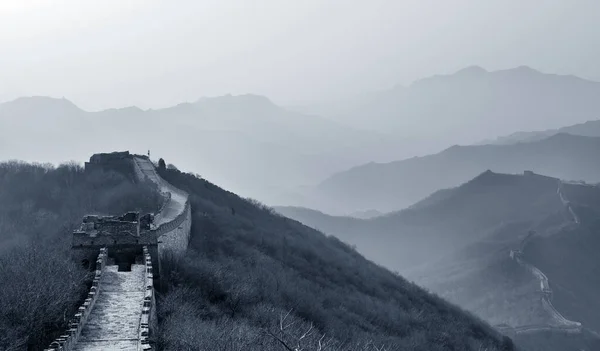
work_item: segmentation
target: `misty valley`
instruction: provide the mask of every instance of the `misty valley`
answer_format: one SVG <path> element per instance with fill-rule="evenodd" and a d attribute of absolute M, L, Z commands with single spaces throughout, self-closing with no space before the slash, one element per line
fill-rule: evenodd
<path fill-rule="evenodd" d="M 276 0 L 132 1 L 105 0 L 17 1 L 0 1 L 0 351 L 600 351 L 600 68 L 600 2 L 554 0 L 531 2 L 516 0 L 463 1 L 371 0 L 281 2 Z"/>

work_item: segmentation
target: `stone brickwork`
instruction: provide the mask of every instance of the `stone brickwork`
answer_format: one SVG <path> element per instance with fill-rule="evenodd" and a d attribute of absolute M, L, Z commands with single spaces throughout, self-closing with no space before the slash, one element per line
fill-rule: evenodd
<path fill-rule="evenodd" d="M 139 326 L 139 336 L 138 351 L 146 350 L 150 350 L 149 339 L 153 325 L 156 324 L 156 309 L 155 296 L 153 282 L 153 273 L 152 260 L 148 248 L 144 246 L 143 253 L 144 251 L 145 274 L 144 278 L 145 286 L 145 292 L 142 311 Z"/>
<path fill-rule="evenodd" d="M 96 250 L 102 247 L 108 247 L 117 250 L 110 250 L 114 253 L 122 250 L 136 248 L 140 251 L 143 246 L 157 246 L 157 237 L 152 229 L 156 227 L 154 224 L 154 214 L 146 214 L 142 216 L 137 212 L 128 212 L 121 216 L 106 216 L 88 215 L 84 217 L 81 226 L 73 232 L 72 239 L 72 248 L 79 250 Z"/>
<path fill-rule="evenodd" d="M 73 350 L 78 351 L 113 350 L 119 350 L 136 351 L 139 338 L 139 328 L 145 291 L 146 266 L 142 264 L 133 264 L 130 271 L 119 272 L 116 265 L 107 265 L 100 283 L 102 288 L 95 305 L 82 331 L 79 339 Z"/>

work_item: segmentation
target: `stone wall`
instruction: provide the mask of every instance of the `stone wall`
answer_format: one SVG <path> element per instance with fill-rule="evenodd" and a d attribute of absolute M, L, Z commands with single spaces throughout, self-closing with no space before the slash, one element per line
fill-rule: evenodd
<path fill-rule="evenodd" d="M 188 199 L 186 203 L 184 211 L 174 220 L 168 223 L 163 224 L 160 227 L 153 231 L 158 241 L 158 251 L 159 257 L 164 257 L 167 251 L 179 256 L 183 255 L 187 249 L 189 241 L 190 235 L 192 218 L 191 213 L 191 207 Z"/>
<path fill-rule="evenodd" d="M 154 287 L 153 282 L 153 268 L 151 255 L 147 247 L 143 247 L 143 251 L 145 267 L 145 287 L 146 287 L 142 313 L 140 320 L 139 333 L 138 351 L 148 350 L 152 349 L 149 343 L 149 338 L 154 328 L 153 327 L 156 322 L 156 304 Z"/>
<path fill-rule="evenodd" d="M 156 245 L 156 238 L 153 233 L 153 231 L 145 231 L 140 237 L 125 235 L 103 235 L 94 237 L 90 237 L 86 232 L 75 232 L 72 236 L 72 249 L 98 249 L 105 246 L 116 247 L 137 247 L 145 245 Z"/>
<path fill-rule="evenodd" d="M 521 241 L 520 250 L 510 250 L 510 257 L 514 260 L 521 266 L 531 273 L 539 282 L 541 295 L 541 303 L 543 308 L 552 318 L 554 324 L 538 325 L 529 325 L 513 328 L 512 333 L 521 334 L 542 331 L 556 331 L 566 333 L 582 333 L 582 326 L 580 322 L 572 321 L 565 318 L 553 305 L 551 300 L 553 295 L 549 283 L 547 276 L 540 270 L 525 260 L 523 256 L 523 252 L 527 243 L 533 238 L 536 232 L 529 232 L 527 236 Z"/>
<path fill-rule="evenodd" d="M 89 316 L 100 293 L 101 289 L 100 283 L 108 255 L 108 250 L 105 248 L 101 248 L 97 259 L 95 275 L 93 280 L 92 285 L 84 302 L 78 309 L 78 310 L 74 317 L 69 321 L 67 331 L 50 344 L 49 348 L 45 349 L 45 351 L 69 351 L 73 350 L 80 336 L 82 330 Z"/>
<path fill-rule="evenodd" d="M 189 241 L 192 221 L 191 208 L 188 194 L 170 184 L 163 179 L 153 170 L 148 174 L 144 173 L 137 161 L 134 159 L 134 167 L 136 176 L 140 179 L 150 178 L 152 181 L 156 182 L 159 188 L 170 189 L 171 192 L 165 191 L 161 192 L 165 199 L 162 209 L 173 198 L 171 191 L 179 195 L 183 195 L 186 199 L 185 206 L 182 212 L 176 218 L 169 222 L 165 223 L 150 231 L 154 234 L 153 237 L 157 238 L 158 244 L 158 250 L 159 258 L 163 257 L 168 252 L 172 253 L 178 256 L 182 255 L 187 249 Z M 148 156 L 136 156 L 134 157 L 145 162 L 150 162 Z"/>

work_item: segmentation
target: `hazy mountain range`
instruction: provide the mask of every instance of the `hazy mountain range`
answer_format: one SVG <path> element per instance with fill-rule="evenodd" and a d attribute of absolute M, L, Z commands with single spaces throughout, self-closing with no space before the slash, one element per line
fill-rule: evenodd
<path fill-rule="evenodd" d="M 370 163 L 335 174 L 318 185 L 312 192 L 314 201 L 306 206 L 332 213 L 348 213 L 361 209 L 375 209 L 388 212 L 404 208 L 422 199 L 437 190 L 456 186 L 472 178 L 476 175 L 488 169 L 499 172 L 516 173 L 528 170 L 544 174 L 551 174 L 562 179 L 596 182 L 600 181 L 600 165 L 595 161 L 600 147 L 600 137 L 588 137 L 559 133 L 540 140 L 507 145 L 488 145 L 454 146 L 436 154 L 388 163 Z"/>
<path fill-rule="evenodd" d="M 526 66 L 505 70 L 489 72 L 479 66 L 471 66 L 449 75 L 436 75 L 419 80 L 406 87 L 398 86 L 388 90 L 363 95 L 352 99 L 295 108 L 304 112 L 324 115 L 342 123 L 358 128 L 375 130 L 391 133 L 400 137 L 430 138 L 430 148 L 425 148 L 427 152 L 433 152 L 454 144 L 472 144 L 484 139 L 490 139 L 520 131 L 544 130 L 600 118 L 600 83 L 566 75 L 545 74 Z M 415 152 L 413 156 L 418 156 L 421 152 Z"/>
<path fill-rule="evenodd" d="M 254 95 L 230 96 L 203 98 L 193 103 L 186 103 L 159 110 L 144 110 L 134 107 L 91 112 L 82 110 L 68 100 L 43 97 L 20 98 L 0 105 L 0 159 L 16 158 L 32 161 L 44 160 L 54 162 L 73 160 L 83 161 L 89 154 L 103 150 L 132 149 L 139 153 L 153 152 L 228 186 L 245 196 L 257 197 L 264 201 L 268 201 L 290 189 L 300 185 L 314 183 L 336 171 L 374 158 L 391 160 L 395 158 L 398 142 L 379 133 L 359 131 L 318 116 L 304 115 L 280 108 L 264 97 Z M 191 151 L 182 153 L 183 148 Z"/>
<path fill-rule="evenodd" d="M 459 249 L 481 237 L 483 233 L 504 221 L 534 220 L 536 216 L 543 215 L 553 211 L 560 211 L 562 207 L 556 194 L 557 180 L 553 178 L 529 177 L 502 174 L 486 171 L 458 187 L 437 192 L 422 201 L 406 209 L 366 220 L 340 216 L 331 216 L 311 209 L 292 207 L 276 207 L 277 211 L 310 226 L 354 244 L 368 257 L 393 269 L 405 271 L 422 264 L 434 261 L 451 251 Z M 553 207 L 534 205 L 549 200 Z"/>
<path fill-rule="evenodd" d="M 82 161 L 91 153 L 108 150 L 127 149 L 140 153 L 150 150 L 169 159 L 174 163 L 212 179 L 244 196 L 254 197 L 270 204 L 302 205 L 342 214 L 368 210 L 396 210 L 428 194 L 419 190 L 414 194 L 389 193 L 399 201 L 379 201 L 376 188 L 365 202 L 353 203 L 352 196 L 373 184 L 366 183 L 351 189 L 340 183 L 339 190 L 346 192 L 338 201 L 329 201 L 328 194 L 339 196 L 329 180 L 317 188 L 327 196 L 315 199 L 314 186 L 332 175 L 362 164 L 368 164 L 357 169 L 375 167 L 368 162 L 390 162 L 438 152 L 454 144 L 468 144 L 520 131 L 553 129 L 598 118 L 600 84 L 575 77 L 545 74 L 526 67 L 492 72 L 473 66 L 449 75 L 437 75 L 417 81 L 407 87 L 397 86 L 390 90 L 371 93 L 319 107 L 305 106 L 286 109 L 273 104 L 268 98 L 255 95 L 227 96 L 207 98 L 162 109 L 144 110 L 134 107 L 93 112 L 84 111 L 68 100 L 43 97 L 23 98 L 0 104 L 0 158 L 58 162 L 72 159 Z M 469 177 L 463 177 L 444 186 L 455 186 Z M 382 174 L 381 188 L 386 189 L 386 178 Z M 190 153 L 178 152 L 183 148 L 194 151 Z M 476 169 L 470 177 L 486 169 Z"/>
<path fill-rule="evenodd" d="M 565 133 L 586 136 L 600 136 L 600 120 L 594 120 L 593 121 L 589 121 L 556 129 L 551 129 L 539 131 L 523 132 L 516 132 L 506 136 L 502 136 L 491 140 L 486 140 L 479 143 L 480 144 L 512 144 L 520 142 L 524 142 L 540 140 L 549 136 L 560 133 Z"/>

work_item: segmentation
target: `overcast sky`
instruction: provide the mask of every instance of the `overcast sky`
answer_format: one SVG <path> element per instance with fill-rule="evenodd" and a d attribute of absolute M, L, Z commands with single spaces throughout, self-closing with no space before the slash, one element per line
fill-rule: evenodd
<path fill-rule="evenodd" d="M 166 106 L 200 97 L 251 92 L 266 95 L 280 103 L 326 99 L 403 84 L 428 75 L 451 72 L 475 63 L 491 70 L 527 65 L 546 72 L 572 74 L 600 81 L 600 0 L 388 0 L 249 0 L 245 1 L 223 0 L 0 0 L 0 101 L 23 95 L 46 95 L 67 98 L 88 110 L 135 105 L 145 108 Z"/>

